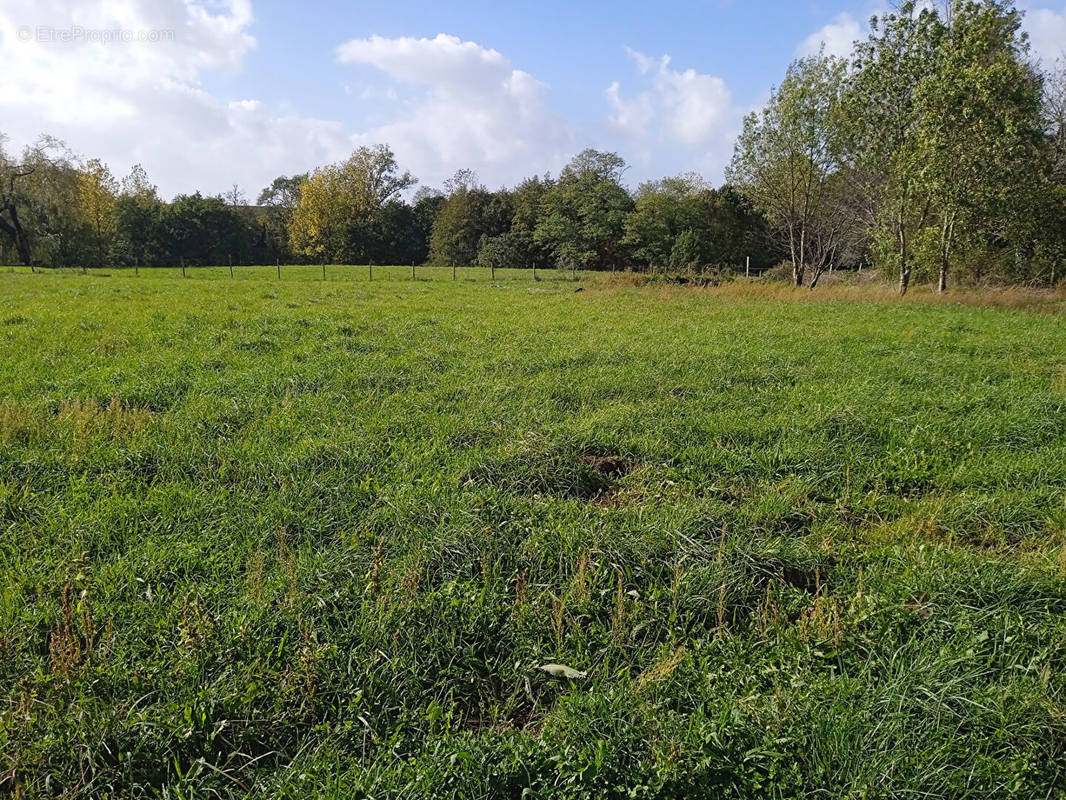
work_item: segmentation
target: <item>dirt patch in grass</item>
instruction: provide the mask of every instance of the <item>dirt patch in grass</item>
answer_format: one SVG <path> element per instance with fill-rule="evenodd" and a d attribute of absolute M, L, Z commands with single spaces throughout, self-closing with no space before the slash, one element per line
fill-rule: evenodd
<path fill-rule="evenodd" d="M 576 498 L 594 503 L 611 493 L 616 487 L 618 480 L 633 472 L 639 465 L 637 461 L 622 456 L 569 452 L 561 448 L 552 448 L 544 451 L 530 451 L 480 463 L 468 473 L 467 480 L 479 483 L 487 483 L 512 492 L 525 495 L 546 494 L 564 498 Z"/>
<path fill-rule="evenodd" d="M 771 581 L 777 581 L 814 596 L 824 592 L 831 587 L 834 564 L 831 559 L 811 560 L 802 560 L 773 556 L 750 557 L 746 567 L 754 585 L 763 590 Z"/>
<path fill-rule="evenodd" d="M 617 455 L 599 456 L 588 455 L 579 457 L 579 462 L 590 468 L 598 474 L 607 478 L 618 478 L 629 474 L 634 470 L 636 465 L 632 460 Z"/>

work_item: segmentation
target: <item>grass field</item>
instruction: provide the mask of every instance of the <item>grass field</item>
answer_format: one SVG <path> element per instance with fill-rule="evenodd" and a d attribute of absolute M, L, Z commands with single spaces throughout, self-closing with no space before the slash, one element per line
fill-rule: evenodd
<path fill-rule="evenodd" d="M 709 291 L 627 286 L 604 279 L 570 283 L 551 272 L 535 285 L 526 273 L 405 281 L 402 267 L 368 280 L 321 279 L 320 268 L 284 268 L 285 278 L 225 268 L 180 275 L 0 275 L 0 796 L 83 798 L 265 798 L 1066 797 L 1066 320 L 1060 307 L 1035 311 L 735 287 Z"/>

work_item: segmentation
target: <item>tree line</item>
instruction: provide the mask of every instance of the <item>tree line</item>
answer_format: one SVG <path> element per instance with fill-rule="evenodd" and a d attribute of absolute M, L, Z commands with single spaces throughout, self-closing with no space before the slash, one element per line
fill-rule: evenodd
<path fill-rule="evenodd" d="M 418 181 L 400 167 L 388 145 L 358 148 L 347 160 L 300 175 L 278 177 L 249 205 L 237 186 L 223 196 L 182 195 L 164 203 L 140 165 L 119 181 L 99 159 L 79 160 L 54 139 L 45 137 L 16 160 L 0 149 L 0 226 L 5 250 L 24 265 L 55 267 L 152 266 L 272 263 L 400 264 L 597 269 L 634 267 L 672 269 L 741 264 L 748 257 L 757 269 L 775 261 L 763 217 L 733 188 L 714 189 L 694 174 L 644 183 L 633 193 L 621 183 L 627 165 L 617 154 L 586 150 L 574 158 L 555 179 L 548 175 L 529 178 L 513 188 L 487 189 L 470 169 L 461 169 L 439 189 L 421 188 L 409 194 Z"/>
<path fill-rule="evenodd" d="M 935 9 L 904 1 L 894 12 L 873 18 L 868 38 L 856 44 L 849 60 L 820 55 L 795 61 L 763 110 L 747 117 L 727 176 L 765 217 L 771 235 L 790 263 L 794 284 L 815 286 L 823 272 L 835 264 L 865 260 L 895 275 L 902 294 L 915 279 L 935 280 L 942 292 L 952 278 L 1050 285 L 1063 278 L 1066 259 L 1066 80 L 1062 65 L 1045 73 L 1031 59 L 1019 12 L 1010 1 L 954 2 Z"/>
<path fill-rule="evenodd" d="M 18 157 L 8 154 L 0 137 L 0 245 L 3 257 L 33 267 L 159 266 L 270 263 L 434 264 L 589 269 L 637 268 L 655 271 L 765 269 L 784 259 L 794 284 L 815 287 L 827 270 L 868 266 L 896 276 L 901 293 L 916 280 L 935 280 L 943 291 L 951 279 L 1053 285 L 1066 275 L 1066 69 L 1044 70 L 1032 61 L 1019 12 L 1009 0 L 953 0 L 941 9 L 908 2 L 872 20 L 870 32 L 846 60 L 822 54 L 794 61 L 764 108 L 746 118 L 722 187 L 714 188 L 695 173 L 646 182 L 631 190 L 622 183 L 627 164 L 618 154 L 585 149 L 556 175 L 533 176 L 510 188 L 488 190 L 471 170 L 460 170 L 439 189 L 420 188 L 386 145 L 359 148 L 347 160 L 296 176 L 278 176 L 250 205 L 237 186 L 223 196 L 181 195 L 165 203 L 140 166 L 119 181 L 99 159 L 78 159 L 56 140 L 45 136 Z"/>

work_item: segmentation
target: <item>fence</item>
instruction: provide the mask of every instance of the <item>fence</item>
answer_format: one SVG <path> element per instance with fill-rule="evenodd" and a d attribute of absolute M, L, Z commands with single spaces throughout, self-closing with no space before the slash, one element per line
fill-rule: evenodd
<path fill-rule="evenodd" d="M 248 266 L 235 264 L 200 266 L 181 263 L 171 267 L 152 267 L 48 268 L 36 267 L 36 273 L 74 273 L 100 277 L 119 275 L 144 278 L 213 279 L 280 281 L 413 282 L 444 281 L 467 282 L 576 282 L 587 278 L 591 271 L 550 268 L 508 268 L 400 265 L 282 264 Z M 10 266 L 3 268 L 9 272 L 31 272 L 29 267 Z"/>

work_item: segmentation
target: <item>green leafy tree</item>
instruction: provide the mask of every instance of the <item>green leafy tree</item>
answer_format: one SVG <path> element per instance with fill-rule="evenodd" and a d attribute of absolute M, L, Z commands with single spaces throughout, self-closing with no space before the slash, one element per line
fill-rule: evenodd
<path fill-rule="evenodd" d="M 1030 186 L 1042 183 L 1041 168 L 1042 121 L 1041 116 L 1041 83 L 1027 62 L 1028 47 L 1020 31 L 1021 15 L 1009 4 L 988 0 L 981 2 L 954 2 L 951 7 L 951 22 L 939 36 L 936 58 L 915 92 L 917 102 L 923 109 L 915 138 L 916 159 L 923 165 L 920 180 L 929 195 L 939 221 L 938 286 L 942 293 L 946 288 L 959 225 L 972 234 L 983 231 L 992 236 L 1004 235 L 1018 212 L 1030 207 Z"/>
<path fill-rule="evenodd" d="M 921 141 L 930 109 L 919 90 L 936 60 L 944 27 L 935 9 L 918 8 L 913 0 L 907 0 L 895 12 L 872 19 L 870 37 L 857 45 L 844 102 L 847 142 L 849 191 L 859 195 L 870 224 L 881 234 L 877 241 L 895 253 L 901 295 L 907 292 L 912 274 L 912 240 L 926 225 L 933 210 L 925 182 L 924 148 Z"/>
<path fill-rule="evenodd" d="M 290 246 L 289 233 L 296 208 L 299 204 L 301 187 L 309 176 L 305 173 L 291 176 L 278 176 L 258 194 L 257 203 L 262 213 L 255 218 L 261 229 L 259 237 L 264 248 L 274 253 L 276 259 L 293 260 L 294 254 Z"/>
<path fill-rule="evenodd" d="M 19 158 L 9 156 L 4 148 L 5 138 L 0 134 L 0 230 L 14 247 L 19 261 L 24 265 L 32 267 L 35 263 L 66 265 L 73 262 L 85 232 L 75 212 L 77 175 L 72 156 L 62 142 L 50 136 L 41 136 L 34 145 L 27 147 Z"/>
<path fill-rule="evenodd" d="M 182 263 L 192 266 L 203 266 L 226 263 L 231 258 L 237 263 L 247 262 L 254 239 L 254 232 L 237 209 L 220 197 L 205 197 L 196 193 L 176 197 L 174 201 L 164 206 L 160 215 L 159 226 L 160 263 L 171 265 Z"/>
<path fill-rule="evenodd" d="M 83 262 L 91 266 L 102 266 L 109 261 L 116 234 L 116 203 L 119 186 L 106 165 L 98 159 L 90 159 L 78 168 L 77 183 L 74 213 L 86 230 L 86 246 L 82 256 Z"/>
<path fill-rule="evenodd" d="M 460 170 L 444 185 L 449 194 L 435 218 L 430 247 L 430 259 L 432 263 L 449 266 L 463 266 L 477 263 L 479 249 L 483 240 L 501 235 L 509 230 L 513 213 L 509 193 L 505 191 L 489 192 L 478 182 L 476 174 L 469 170 Z"/>
<path fill-rule="evenodd" d="M 563 170 L 554 186 L 544 195 L 541 217 L 534 232 L 535 241 L 550 251 L 558 265 L 568 268 L 599 269 L 625 263 L 627 255 L 625 242 L 625 218 L 634 206 L 633 198 L 621 184 L 621 178 L 626 168 L 626 162 L 618 155 L 589 149 L 576 156 Z"/>
<path fill-rule="evenodd" d="M 143 167 L 138 164 L 133 167 L 129 175 L 122 180 L 119 194 L 116 200 L 115 212 L 116 250 L 121 260 L 135 266 L 150 265 L 154 263 L 159 249 L 159 225 L 163 204 L 159 199 L 156 186 L 151 184 Z"/>
<path fill-rule="evenodd" d="M 509 245 L 513 253 L 514 265 L 520 267 L 543 266 L 549 264 L 552 259 L 551 249 L 542 242 L 538 241 L 535 234 L 542 217 L 546 197 L 555 185 L 549 174 L 542 177 L 537 176 L 524 180 L 515 187 L 510 194 L 513 211 L 511 220 Z"/>
<path fill-rule="evenodd" d="M 791 262 L 794 286 L 802 285 L 809 267 L 818 272 L 836 252 L 833 242 L 841 227 L 828 221 L 840 217 L 829 181 L 838 168 L 840 101 L 846 64 L 842 60 L 822 55 L 799 60 L 790 65 L 781 86 L 776 89 L 762 112 L 748 115 L 726 176 L 765 217 L 773 234 L 786 251 Z"/>

